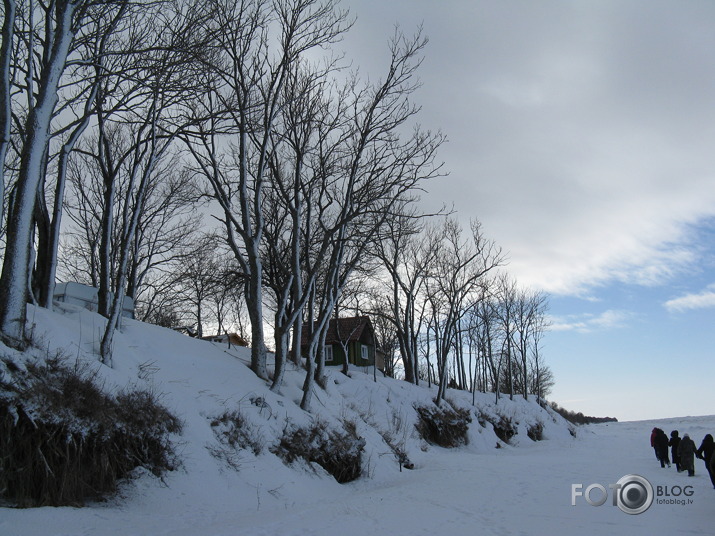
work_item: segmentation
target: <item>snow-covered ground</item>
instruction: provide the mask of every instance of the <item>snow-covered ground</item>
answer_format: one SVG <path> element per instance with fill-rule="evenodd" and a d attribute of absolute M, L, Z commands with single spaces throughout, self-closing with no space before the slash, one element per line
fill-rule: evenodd
<path fill-rule="evenodd" d="M 96 364 L 108 386 L 147 386 L 162 394 L 162 402 L 185 421 L 183 434 L 175 439 L 183 467 L 160 480 L 144 474 L 124 485 L 119 497 L 83 508 L 0 509 L 0 535 L 203 535 L 417 535 L 704 534 L 712 535 L 715 524 L 715 493 L 701 460 L 696 460 L 696 477 L 690 478 L 672 468 L 661 469 L 648 442 L 653 426 L 690 433 L 698 444 L 706 433 L 715 433 L 715 416 L 582 426 L 573 439 L 567 422 L 531 402 L 503 397 L 496 406 L 493 395 L 478 395 L 474 407 L 470 394 L 449 391 L 453 404 L 469 409 L 473 417 L 467 446 L 450 450 L 428 445 L 416 435 L 414 404 L 428 404 L 436 391 L 354 371 L 350 379 L 333 370 L 327 390 L 316 390 L 311 415 L 298 408 L 303 371 L 289 370 L 282 393 L 273 393 L 247 369 L 248 351 L 196 340 L 153 326 L 129 320 L 116 339 L 114 370 Z M 288 467 L 266 448 L 259 455 L 243 450 L 236 453 L 237 471 L 212 455 L 218 445 L 209 421 L 227 410 L 239 410 L 263 445 L 276 444 L 287 424 L 302 425 L 318 418 L 337 429 L 344 418 L 353 422 L 366 442 L 362 479 L 342 485 L 321 470 L 299 465 Z M 68 306 L 62 315 L 31 309 L 35 337 L 48 355 L 61 348 L 69 358 L 94 362 L 102 318 Z M 609 485 L 630 474 L 642 475 L 655 487 L 654 504 L 643 514 L 629 515 L 612 505 Z M 479 417 L 493 419 L 505 417 L 518 424 L 518 433 L 508 446 L 497 439 L 490 424 L 480 426 Z M 603 486 L 610 495 L 603 506 L 590 506 L 583 497 L 572 498 L 573 484 Z M 388 434 L 405 449 L 416 469 L 402 471 L 383 436 Z M 543 424 L 544 441 L 534 442 L 527 437 L 528 427 Z M 598 488 L 589 497 L 598 502 Z"/>

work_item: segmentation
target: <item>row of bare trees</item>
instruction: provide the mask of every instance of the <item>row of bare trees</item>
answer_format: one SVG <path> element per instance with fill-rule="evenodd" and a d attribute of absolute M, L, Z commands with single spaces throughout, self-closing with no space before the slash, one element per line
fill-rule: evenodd
<path fill-rule="evenodd" d="M 380 319 L 378 330 L 386 357 L 385 372 L 391 375 L 403 374 L 406 381 L 417 384 L 424 381 L 438 386 L 437 402 L 443 400 L 448 387 L 473 391 L 494 392 L 498 400 L 500 393 L 546 396 L 553 384 L 552 372 L 543 362 L 542 339 L 548 327 L 547 298 L 543 293 L 523 289 L 503 271 L 504 257 L 499 247 L 485 237 L 478 222 L 472 222 L 466 231 L 455 218 L 445 218 L 438 224 L 404 213 L 384 227 L 375 253 L 381 262 L 372 279 L 376 284 L 360 288 L 351 296 L 350 307 Z"/>
<path fill-rule="evenodd" d="M 0 333 L 5 342 L 21 348 L 25 343 L 26 304 L 32 302 L 51 309 L 58 264 L 63 216 L 69 211 L 74 221 L 82 224 L 68 244 L 69 271 L 84 271 L 99 290 L 99 311 L 109 319 L 101 344 L 102 361 L 110 363 L 113 336 L 118 323 L 124 293 L 135 294 L 150 270 L 178 240 L 167 231 L 167 222 L 190 218 L 188 209 L 176 200 L 185 193 L 188 182 L 172 165 L 176 136 L 190 126 L 182 109 L 199 82 L 207 43 L 205 34 L 188 31 L 211 18 L 205 7 L 168 1 L 92 0 L 6 0 L 3 5 L 2 81 L 0 116 L 3 134 L 1 184 L 7 187 L 2 274 L 0 278 Z M 66 203 L 68 183 L 72 187 L 76 204 Z M 81 235 L 83 256 L 71 254 Z"/>
<path fill-rule="evenodd" d="M 447 386 L 540 393 L 548 369 L 541 364 L 538 345 L 544 326 L 544 297 L 520 294 L 506 279 L 494 277 L 504 258 L 475 222 L 466 233 L 454 219 L 428 229 L 415 203 L 426 182 L 442 175 L 436 156 L 444 137 L 414 124 L 419 109 L 412 101 L 426 38 L 396 32 L 389 44 L 385 69 L 381 77 L 368 81 L 347 69 L 335 46 L 350 28 L 353 19 L 332 0 L 3 0 L 0 101 L 0 178 L 3 268 L 0 278 L 0 335 L 6 344 L 24 347 L 27 302 L 50 308 L 57 273 L 99 288 L 99 312 L 108 319 L 101 343 L 101 360 L 109 366 L 124 294 L 138 301 L 142 318 L 169 325 L 190 325 L 200 335 L 207 322 L 224 329 L 247 315 L 253 372 L 279 390 L 289 361 L 302 365 L 301 340 L 308 340 L 303 407 L 308 410 L 315 384 L 325 377 L 324 342 L 329 320 L 352 285 L 366 288 L 383 340 L 396 343 L 386 369 L 396 372 L 399 358 L 406 380 L 417 383 L 424 378 L 439 385 L 438 400 L 443 400 Z M 276 367 L 269 378 L 265 324 L 271 324 Z M 201 232 L 207 218 L 214 223 L 212 233 Z"/>
<path fill-rule="evenodd" d="M 50 308 L 58 271 L 99 288 L 99 312 L 108 319 L 100 350 L 102 362 L 111 366 L 113 341 L 125 294 L 140 301 L 147 319 L 177 308 L 165 300 L 166 291 L 183 292 L 184 304 L 193 302 L 198 330 L 204 322 L 202 307 L 210 301 L 219 325 L 226 306 L 217 287 L 240 288 L 251 331 L 253 371 L 279 390 L 288 359 L 298 362 L 302 332 L 310 342 L 302 406 L 309 409 L 314 383 L 324 377 L 323 345 L 328 322 L 348 281 L 367 265 L 386 226 L 403 213 L 419 219 L 412 208 L 425 181 L 441 175 L 435 154 L 444 137 L 414 125 L 418 107 L 411 102 L 425 39 L 396 32 L 389 46 L 387 65 L 381 77 L 370 82 L 343 68 L 342 56 L 330 52 L 353 23 L 335 0 L 3 0 L 0 106 L 3 267 L 0 279 L 0 335 L 6 344 L 24 347 L 27 303 Z M 200 265 L 212 240 L 198 235 L 200 206 L 217 224 L 215 249 L 230 252 L 220 267 Z M 269 379 L 264 329 L 266 305 L 273 314 L 275 371 Z M 198 277 L 208 269 L 214 278 Z"/>

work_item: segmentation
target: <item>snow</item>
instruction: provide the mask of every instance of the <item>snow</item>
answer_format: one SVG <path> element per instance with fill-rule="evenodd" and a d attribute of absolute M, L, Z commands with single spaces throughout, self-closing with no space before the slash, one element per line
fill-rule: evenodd
<path fill-rule="evenodd" d="M 698 445 L 704 434 L 715 432 L 715 415 L 645 422 L 611 423 L 578 428 L 575 439 L 563 419 L 520 397 L 503 396 L 496 406 L 492 394 L 478 395 L 474 407 L 469 394 L 449 390 L 448 399 L 472 411 L 468 445 L 451 450 L 428 445 L 416 435 L 414 403 L 428 404 L 437 391 L 355 371 L 350 378 L 330 369 L 327 390 L 315 389 L 311 415 L 299 409 L 303 371 L 289 367 L 281 393 L 275 393 L 249 370 L 250 350 L 190 338 L 168 330 L 128 319 L 115 338 L 114 370 L 100 364 L 96 356 L 104 320 L 95 314 L 72 305 L 60 304 L 56 313 L 30 306 L 28 328 L 46 356 L 61 348 L 69 358 L 89 361 L 99 370 L 108 388 L 130 385 L 152 388 L 184 422 L 184 432 L 174 440 L 184 466 L 160 479 L 138 471 L 137 478 L 123 485 L 118 497 L 82 508 L 0 509 L 0 534 L 11 536 L 84 535 L 319 535 L 337 533 L 349 536 L 371 534 L 407 535 L 632 534 L 711 534 L 715 521 L 715 492 L 699 459 L 693 479 L 670 468 L 661 469 L 648 442 L 653 425 L 690 434 Z M 338 428 L 342 419 L 353 420 L 366 443 L 363 464 L 365 476 L 354 482 L 340 485 L 321 469 L 298 464 L 287 466 L 266 448 L 257 456 L 247 449 L 236 452 L 237 471 L 210 454 L 219 445 L 209 421 L 226 411 L 239 410 L 261 442 L 274 445 L 287 425 L 306 425 L 316 418 Z M 610 486 L 629 473 L 644 476 L 656 487 L 676 492 L 692 485 L 691 504 L 664 504 L 655 503 L 643 514 L 629 515 L 611 504 L 611 496 L 603 506 L 593 507 L 579 496 L 571 506 L 573 484 Z M 479 415 L 505 416 L 520 424 L 510 446 L 499 441 L 490 426 L 479 425 Z M 416 469 L 403 471 L 382 436 L 388 433 L 402 445 Z M 536 443 L 527 437 L 527 427 L 542 422 L 545 439 Z"/>
<path fill-rule="evenodd" d="M 54 299 L 60 302 L 65 303 L 82 306 L 89 310 L 94 311 L 98 311 L 98 295 L 99 289 L 75 282 L 66 282 L 57 284 L 54 291 Z M 122 309 L 121 315 L 130 318 L 134 318 L 134 312 L 135 306 L 134 301 L 131 297 L 123 296 Z M 110 300 L 113 300 L 113 293 L 110 293 Z"/>

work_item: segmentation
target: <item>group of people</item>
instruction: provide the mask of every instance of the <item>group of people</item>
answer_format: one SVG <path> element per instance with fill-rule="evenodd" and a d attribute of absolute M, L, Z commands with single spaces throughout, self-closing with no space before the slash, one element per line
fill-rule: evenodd
<path fill-rule="evenodd" d="M 681 439 L 677 430 L 672 431 L 669 438 L 663 430 L 657 427 L 652 429 L 651 438 L 651 445 L 654 449 L 656 457 L 660 462 L 662 468 L 672 466 L 667 448 L 671 448 L 672 461 L 676 466 L 678 472 L 688 471 L 688 476 L 695 476 L 695 457 L 704 460 L 705 465 L 714 488 L 715 488 L 715 457 L 713 453 L 715 449 L 715 442 L 711 433 L 705 436 L 699 448 L 686 432 Z"/>

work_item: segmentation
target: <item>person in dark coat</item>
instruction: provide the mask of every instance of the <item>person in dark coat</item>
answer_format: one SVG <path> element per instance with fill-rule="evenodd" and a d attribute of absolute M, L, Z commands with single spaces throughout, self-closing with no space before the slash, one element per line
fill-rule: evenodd
<path fill-rule="evenodd" d="M 678 449 L 681 439 L 677 430 L 671 431 L 671 437 L 668 444 L 671 447 L 672 461 L 676 466 L 676 468 L 679 472 L 681 469 L 680 464 L 680 460 L 678 456 Z"/>
<path fill-rule="evenodd" d="M 712 475 L 715 475 L 715 455 L 714 455 L 711 457 L 709 469 L 710 470 L 711 478 L 712 480 Z M 715 489 L 715 482 L 713 482 L 714 487 Z"/>
<path fill-rule="evenodd" d="M 663 468 L 667 465 L 669 468 L 671 465 L 668 455 L 668 446 L 669 442 L 667 437 L 664 431 L 659 429 L 656 434 L 654 441 L 654 447 L 662 468 Z"/>
<path fill-rule="evenodd" d="M 700 446 L 696 452 L 696 456 L 704 461 L 712 483 L 715 488 L 715 476 L 711 470 L 711 462 L 713 458 L 713 453 L 715 450 L 715 442 L 711 434 L 707 434 L 704 438 Z"/>
<path fill-rule="evenodd" d="M 650 438 L 651 447 L 654 448 L 656 459 L 659 459 L 657 450 L 655 446 L 655 440 L 657 433 L 659 429 L 655 427 L 652 430 Z"/>
<path fill-rule="evenodd" d="M 688 470 L 688 476 L 694 476 L 695 473 L 694 468 L 694 458 L 696 450 L 695 444 L 686 432 L 680 443 L 678 450 L 678 454 L 680 459 L 681 471 Z"/>

